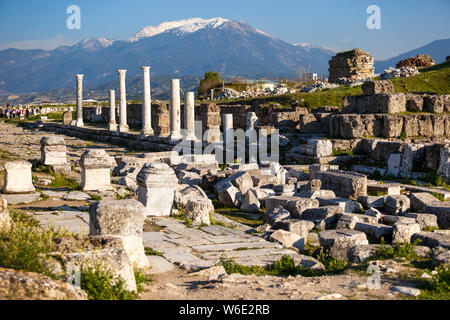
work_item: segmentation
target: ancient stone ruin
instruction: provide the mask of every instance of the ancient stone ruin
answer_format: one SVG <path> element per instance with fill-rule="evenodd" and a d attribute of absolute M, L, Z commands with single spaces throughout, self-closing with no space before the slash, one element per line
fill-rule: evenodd
<path fill-rule="evenodd" d="M 354 50 L 339 53 L 329 61 L 329 77 L 328 81 L 331 83 L 338 83 L 344 81 L 355 81 L 370 78 L 374 76 L 374 59 L 370 54 L 360 49 L 352 49 Z"/>

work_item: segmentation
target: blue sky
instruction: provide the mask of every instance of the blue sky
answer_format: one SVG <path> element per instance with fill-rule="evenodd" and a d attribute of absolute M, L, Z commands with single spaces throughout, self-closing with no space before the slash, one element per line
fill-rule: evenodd
<path fill-rule="evenodd" d="M 255 27 L 288 42 L 298 42 L 316 44 L 338 51 L 357 47 L 369 51 L 378 59 L 385 59 L 426 44 L 437 39 L 450 38 L 450 0 L 371 0 L 228 0 L 224 1 L 210 0 L 108 0 L 0 0 L 0 50 L 11 47 L 22 48 L 39 48 L 50 49 L 60 45 L 71 45 L 85 38 L 103 36 L 119 40 L 125 40 L 144 27 L 168 21 L 197 17 L 206 18 L 220 17 L 236 20 L 243 20 Z M 366 21 L 369 16 L 366 12 L 367 6 L 377 4 L 381 9 L 381 30 L 369 30 L 366 26 Z M 69 16 L 66 12 L 67 7 L 74 4 L 81 8 L 81 30 L 68 30 L 65 22 Z"/>

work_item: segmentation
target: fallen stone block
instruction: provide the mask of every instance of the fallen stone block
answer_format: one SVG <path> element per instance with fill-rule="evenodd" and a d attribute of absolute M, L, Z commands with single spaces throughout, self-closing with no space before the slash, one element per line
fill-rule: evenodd
<path fill-rule="evenodd" d="M 349 261 L 353 262 L 354 263 L 362 263 L 366 261 L 376 255 L 381 245 L 377 244 L 368 244 L 366 245 L 357 245 L 351 248 L 350 252 L 349 253 Z M 390 247 L 389 245 L 385 245 L 386 247 Z"/>
<path fill-rule="evenodd" d="M 330 171 L 319 171 L 314 174 L 314 178 L 321 180 L 322 188 L 325 189 L 332 190 L 339 197 L 348 198 L 352 200 L 356 200 L 361 196 L 367 195 L 367 177 L 361 174 L 352 172 L 335 171 L 328 170 Z"/>
<path fill-rule="evenodd" d="M 350 249 L 356 245 L 369 244 L 366 235 L 362 232 L 357 231 L 353 230 L 327 230 L 319 233 L 319 241 L 320 245 L 324 250 L 328 251 L 328 254 L 333 257 L 340 260 L 347 260 L 349 256 Z"/>
<path fill-rule="evenodd" d="M 450 203 L 446 202 L 436 202 L 438 203 L 429 204 L 423 207 L 421 211 L 421 212 L 426 213 L 433 214 L 437 216 L 438 223 L 439 227 L 440 227 L 444 229 L 450 228 Z"/>
<path fill-rule="evenodd" d="M 420 295 L 421 293 L 421 291 L 419 289 L 410 287 L 400 286 L 395 286 L 390 289 L 394 292 L 397 292 L 408 295 L 416 297 Z"/>
<path fill-rule="evenodd" d="M 208 201 L 204 201 L 200 202 L 195 200 L 188 200 L 185 212 L 185 216 L 191 221 L 193 225 L 204 225 L 202 224 L 210 225 L 211 221 L 210 220 L 210 214 L 214 211 L 214 207 L 210 199 Z"/>
<path fill-rule="evenodd" d="M 295 185 L 293 184 L 284 184 L 280 185 L 276 185 L 272 187 L 276 194 L 279 195 L 284 195 L 293 196 L 295 192 Z"/>
<path fill-rule="evenodd" d="M 240 191 L 242 195 L 246 194 L 249 189 L 253 187 L 253 182 L 252 178 L 248 172 L 242 171 L 231 176 L 228 180 Z"/>
<path fill-rule="evenodd" d="M 372 239 L 376 241 L 380 241 L 383 237 L 388 243 L 392 238 L 392 234 L 393 230 L 392 227 L 381 224 L 375 223 L 371 223 L 357 222 L 355 226 L 354 230 L 364 232 L 370 240 L 371 239 Z"/>
<path fill-rule="evenodd" d="M 415 212 L 422 212 L 422 209 L 427 205 L 439 202 L 439 200 L 431 194 L 429 193 L 422 192 L 418 193 L 411 193 L 409 197 L 410 198 L 410 202 L 411 210 Z"/>
<path fill-rule="evenodd" d="M 308 237 L 309 232 L 314 228 L 314 223 L 310 221 L 305 220 L 291 219 L 286 219 L 284 220 L 280 220 L 274 223 L 275 224 L 271 227 L 274 229 L 282 229 L 289 232 L 296 234 L 302 237 L 303 238 L 307 239 Z"/>
<path fill-rule="evenodd" d="M 394 93 L 394 86 L 391 80 L 376 80 L 374 81 L 368 81 L 364 82 L 362 86 L 363 94 L 366 95 L 385 94 Z"/>
<path fill-rule="evenodd" d="M 309 179 L 311 180 L 316 179 L 315 174 L 317 172 L 319 172 L 331 170 L 339 170 L 339 166 L 337 165 L 333 165 L 315 164 L 311 164 L 309 167 Z"/>
<path fill-rule="evenodd" d="M 314 199 L 318 198 L 327 199 L 334 199 L 336 198 L 336 194 L 331 190 L 317 190 L 315 191 L 301 191 L 296 194 L 296 196 L 304 198 L 309 198 Z"/>
<path fill-rule="evenodd" d="M 429 228 L 430 227 L 434 228 L 438 228 L 437 218 L 438 217 L 432 214 L 431 214 L 409 213 L 404 216 L 406 217 L 415 219 L 415 222 L 419 224 L 421 229 Z"/>
<path fill-rule="evenodd" d="M 387 215 L 383 215 L 381 219 L 382 223 L 388 225 L 392 226 L 397 223 L 413 224 L 416 223 L 415 219 L 404 216 Z"/>
<path fill-rule="evenodd" d="M 230 207 L 239 207 L 242 201 L 243 200 L 242 195 L 238 188 L 237 188 L 227 180 L 226 180 L 219 182 L 215 187 L 219 201 L 223 203 L 225 206 Z"/>
<path fill-rule="evenodd" d="M 441 247 L 446 249 L 450 249 L 450 236 L 434 232 L 430 232 L 422 231 L 412 235 L 410 241 L 413 242 L 417 239 L 420 239 L 420 245 L 426 246 L 430 248 Z"/>
<path fill-rule="evenodd" d="M 340 215 L 343 214 L 342 208 L 338 206 L 326 206 L 324 207 L 312 208 L 304 210 L 301 215 L 301 219 L 310 221 L 325 220 L 326 228 L 330 228 L 336 225 Z"/>
<path fill-rule="evenodd" d="M 268 238 L 269 241 L 275 242 L 280 244 L 284 247 L 286 248 L 290 248 L 292 247 L 298 249 L 299 251 L 303 251 L 304 250 L 305 238 L 304 238 L 299 235 L 283 230 L 280 229 L 272 233 Z"/>
<path fill-rule="evenodd" d="M 253 182 L 253 186 L 258 187 L 270 185 L 274 185 L 279 183 L 279 179 L 276 175 L 272 174 L 265 173 L 263 174 L 259 169 L 257 170 L 250 170 L 246 172 L 250 175 Z"/>
<path fill-rule="evenodd" d="M 400 196 L 388 196 L 385 201 L 385 211 L 390 214 L 399 215 L 405 214 L 409 211 L 410 207 L 410 200 L 407 196 L 403 195 L 398 195 Z"/>
<path fill-rule="evenodd" d="M 419 224 L 417 224 L 395 223 L 393 227 L 392 243 L 410 243 L 411 241 L 411 236 L 415 233 L 416 233 L 420 232 L 420 228 Z"/>
<path fill-rule="evenodd" d="M 121 238 L 123 243 L 123 248 L 129 256 L 130 263 L 135 265 L 139 268 L 148 268 L 149 266 L 144 250 L 142 236 L 143 228 L 146 215 L 145 208 L 141 203 L 135 200 L 102 200 L 89 206 L 89 236 L 116 236 Z"/>
<path fill-rule="evenodd" d="M 250 188 L 245 195 L 240 208 L 244 211 L 251 212 L 258 212 L 260 208 L 260 203 L 255 193 L 254 193 Z"/>
<path fill-rule="evenodd" d="M 360 202 L 363 206 L 365 209 L 374 208 L 384 208 L 386 196 L 362 196 L 358 198 L 358 202 Z"/>
<path fill-rule="evenodd" d="M 365 212 L 365 215 L 372 216 L 370 217 L 375 217 L 377 221 L 378 222 L 381 218 L 382 220 L 383 215 L 376 209 L 375 208 L 371 208 Z"/>
<path fill-rule="evenodd" d="M 433 249 L 432 254 L 432 263 L 434 266 L 445 265 L 446 265 L 450 264 L 450 250 L 446 250 L 442 248 L 438 247 L 438 248 Z"/>
<path fill-rule="evenodd" d="M 297 219 L 301 219 L 302 214 L 306 209 L 319 207 L 319 201 L 315 199 L 301 198 L 297 198 L 296 200 L 292 200 L 287 203 L 286 208 L 290 213 L 292 218 Z"/>
<path fill-rule="evenodd" d="M 401 188 L 400 185 L 390 184 L 368 184 L 367 186 L 367 190 L 368 194 L 376 195 L 377 196 L 381 196 L 378 194 L 385 195 L 400 195 Z"/>
<path fill-rule="evenodd" d="M 361 204 L 358 202 L 349 199 L 343 198 L 326 199 L 320 198 L 316 198 L 319 202 L 320 206 L 340 206 L 343 210 L 344 212 L 349 213 L 361 212 L 363 208 Z"/>
<path fill-rule="evenodd" d="M 340 216 L 337 224 L 336 229 L 354 229 L 355 226 L 358 221 L 359 223 L 359 216 L 351 213 L 345 213 Z"/>
<path fill-rule="evenodd" d="M 271 209 L 267 209 L 265 214 L 263 215 L 264 219 L 265 222 L 271 224 L 269 225 L 273 225 L 280 221 L 290 219 L 291 217 L 290 213 L 287 210 L 280 206 L 277 206 Z"/>

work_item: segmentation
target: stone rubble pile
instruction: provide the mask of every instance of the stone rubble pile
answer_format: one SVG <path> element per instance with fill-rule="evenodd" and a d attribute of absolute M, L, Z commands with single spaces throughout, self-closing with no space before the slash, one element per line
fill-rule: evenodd
<path fill-rule="evenodd" d="M 419 73 L 418 69 L 414 67 L 403 67 L 397 68 L 391 67 L 389 68 L 384 70 L 384 71 L 380 76 L 380 80 L 387 80 L 393 78 L 399 78 L 397 77 L 403 78 L 412 77 L 410 76 L 418 75 Z"/>
<path fill-rule="evenodd" d="M 317 91 L 321 91 L 324 89 L 329 89 L 338 88 L 339 86 L 338 84 L 325 82 L 321 81 L 317 81 L 315 82 L 302 88 L 300 92 L 312 93 L 313 92 Z"/>
<path fill-rule="evenodd" d="M 328 81 L 331 83 L 338 83 L 340 78 L 346 78 L 352 81 L 352 82 L 368 78 L 374 76 L 374 60 L 373 56 L 366 52 L 360 49 L 355 49 L 350 51 L 338 53 L 329 62 L 329 77 Z"/>

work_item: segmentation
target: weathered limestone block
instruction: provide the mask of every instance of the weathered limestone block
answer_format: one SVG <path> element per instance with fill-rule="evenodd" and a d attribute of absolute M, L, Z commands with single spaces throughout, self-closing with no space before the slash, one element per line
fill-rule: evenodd
<path fill-rule="evenodd" d="M 251 178 L 255 187 L 259 187 L 267 185 L 272 185 L 277 184 L 279 183 L 279 179 L 276 175 L 272 174 L 268 174 L 261 172 L 262 171 L 258 169 L 256 170 L 249 170 L 247 171 Z"/>
<path fill-rule="evenodd" d="M 286 195 L 293 196 L 295 192 L 295 184 L 283 184 L 281 185 L 277 185 L 273 186 L 273 189 L 277 195 Z"/>
<path fill-rule="evenodd" d="M 394 93 L 394 86 L 391 80 L 376 80 L 374 81 L 368 81 L 364 82 L 362 86 L 363 94 L 368 95 L 372 95 L 386 93 L 386 94 L 390 93 Z"/>
<path fill-rule="evenodd" d="M 354 263 L 362 263 L 366 261 L 372 257 L 377 253 L 380 246 L 379 244 L 369 244 L 365 245 L 357 245 L 351 248 L 350 252 L 349 253 L 349 261 L 353 262 Z"/>
<path fill-rule="evenodd" d="M 420 228 L 419 224 L 415 224 L 397 223 L 393 225 L 393 232 L 392 243 L 409 243 L 411 242 L 411 238 L 413 234 L 420 232 Z"/>
<path fill-rule="evenodd" d="M 406 137 L 416 137 L 420 135 L 418 117 L 414 116 L 410 116 L 412 117 L 404 117 L 403 129 L 404 133 L 405 131 Z"/>
<path fill-rule="evenodd" d="M 112 186 L 110 180 L 110 172 L 112 168 L 116 165 L 114 158 L 109 156 L 104 149 L 92 149 L 84 152 L 81 157 L 80 161 L 82 182 L 81 184 L 83 191 L 99 191 L 112 190 Z"/>
<path fill-rule="evenodd" d="M 352 96 L 344 97 L 343 102 L 342 113 L 368 114 L 385 113 L 392 114 L 406 111 L 406 96 L 402 93 L 391 93 L 389 94 L 380 94 L 357 96 Z"/>
<path fill-rule="evenodd" d="M 384 208 L 385 200 L 386 196 L 362 196 L 358 198 L 358 201 L 362 204 L 365 209 L 374 208 Z"/>
<path fill-rule="evenodd" d="M 402 116 L 394 115 L 387 115 L 383 116 L 383 123 L 381 131 L 381 135 L 386 138 L 391 138 L 400 137 L 403 127 L 403 118 Z"/>
<path fill-rule="evenodd" d="M 327 171 L 319 171 L 314 174 L 314 178 L 321 180 L 321 184 L 323 189 L 332 190 L 338 197 L 342 197 L 347 198 L 354 200 L 358 199 L 361 196 L 367 195 L 367 177 L 361 174 L 353 172 L 346 172 L 334 170 Z"/>
<path fill-rule="evenodd" d="M 7 209 L 7 201 L 4 197 L 0 196 L 0 233 L 5 232 L 9 232 L 13 224 L 13 222 L 9 213 Z"/>
<path fill-rule="evenodd" d="M 185 214 L 187 218 L 189 218 L 193 225 L 207 224 L 208 225 L 211 223 L 210 218 L 210 214 L 214 211 L 214 207 L 213 207 L 210 199 L 209 202 L 201 202 L 193 200 L 188 200 L 186 209 Z"/>
<path fill-rule="evenodd" d="M 239 172 L 238 172 L 230 177 L 228 180 L 237 188 L 238 188 L 242 195 L 246 194 L 249 189 L 253 187 L 253 181 L 251 176 L 248 172 L 243 171 Z"/>
<path fill-rule="evenodd" d="M 419 136 L 431 137 L 432 136 L 434 131 L 433 128 L 433 123 L 430 115 L 422 115 L 418 117 L 419 132 Z"/>
<path fill-rule="evenodd" d="M 437 216 L 439 228 L 440 227 L 445 229 L 450 227 L 450 203 L 446 202 L 435 202 L 437 203 L 428 204 L 423 207 L 421 211 L 422 213 L 426 213 L 433 214 Z"/>
<path fill-rule="evenodd" d="M 406 176 L 413 171 L 414 167 L 415 160 L 416 160 L 421 152 L 421 150 L 424 150 L 424 145 L 422 144 L 406 144 L 403 151 L 401 164 L 400 169 L 400 174 L 404 176 Z"/>
<path fill-rule="evenodd" d="M 385 224 L 371 223 L 357 222 L 355 225 L 354 230 L 360 231 L 365 233 L 369 239 L 373 239 L 377 241 L 381 240 L 383 238 L 387 241 L 389 241 L 392 237 L 392 227 L 384 225 Z"/>
<path fill-rule="evenodd" d="M 359 216 L 355 214 L 349 213 L 345 213 L 340 216 L 337 224 L 336 229 L 354 229 L 355 225 L 359 222 Z"/>
<path fill-rule="evenodd" d="M 370 217 L 375 217 L 377 219 L 377 223 L 381 218 L 382 220 L 383 215 L 378 210 L 374 208 L 372 208 L 368 209 L 365 213 L 365 215 L 372 216 Z"/>
<path fill-rule="evenodd" d="M 54 280 L 44 275 L 33 272 L 27 272 L 4 268 L 0 268 L 0 296 L 3 299 L 26 300 L 88 300 L 87 295 L 85 291 L 78 287 L 59 280 Z"/>
<path fill-rule="evenodd" d="M 388 174 L 390 174 L 396 177 L 400 174 L 400 168 L 402 160 L 402 154 L 391 154 L 388 161 Z"/>
<path fill-rule="evenodd" d="M 360 212 L 364 208 L 363 207 L 359 202 L 345 198 L 335 198 L 331 199 L 317 198 L 319 201 L 320 206 L 340 206 L 343 210 L 344 212 L 349 213 L 353 213 Z"/>
<path fill-rule="evenodd" d="M 62 117 L 62 121 L 64 125 L 70 125 L 72 121 L 72 111 L 67 111 L 63 113 Z"/>
<path fill-rule="evenodd" d="M 315 177 L 315 173 L 318 172 L 332 170 L 338 170 L 340 166 L 336 165 L 325 165 L 317 164 L 313 164 L 309 166 L 309 180 L 317 179 Z M 322 188 L 322 185 L 321 186 Z"/>
<path fill-rule="evenodd" d="M 320 246 L 329 251 L 329 255 L 337 259 L 342 260 L 346 260 L 348 259 L 351 248 L 357 245 L 365 245 L 369 244 L 366 235 L 362 232 L 357 231 L 353 230 L 327 230 L 319 233 L 319 240 Z"/>
<path fill-rule="evenodd" d="M 301 219 L 305 220 L 312 221 L 324 220 L 327 228 L 334 226 L 337 222 L 339 218 L 343 213 L 343 209 L 338 206 L 323 206 L 325 207 L 312 208 L 304 210 L 301 215 Z"/>
<path fill-rule="evenodd" d="M 181 189 L 175 191 L 174 198 L 174 206 L 177 207 L 181 207 L 186 208 L 188 200 L 190 200 L 200 202 L 207 202 L 211 204 L 213 210 L 213 206 L 211 201 L 207 196 L 205 192 L 198 186 L 188 186 Z"/>
<path fill-rule="evenodd" d="M 330 140 L 320 139 L 308 139 L 307 144 L 299 145 L 296 147 L 292 148 L 290 152 L 315 157 L 325 157 L 331 155 L 333 150 L 332 142 Z"/>
<path fill-rule="evenodd" d="M 425 95 L 424 98 L 423 106 L 425 111 L 436 113 L 440 113 L 444 112 L 445 106 L 445 100 L 443 96 L 435 95 Z"/>
<path fill-rule="evenodd" d="M 282 229 L 289 232 L 296 234 L 302 237 L 303 238 L 307 239 L 309 233 L 314 227 L 314 223 L 311 221 L 304 220 L 290 219 L 286 219 L 284 220 L 280 220 L 275 223 L 272 227 L 274 229 Z"/>
<path fill-rule="evenodd" d="M 6 162 L 4 165 L 5 170 L 3 192 L 6 193 L 26 193 L 35 191 L 32 181 L 32 170 L 31 172 L 32 165 L 30 162 L 23 160 L 19 160 L 15 161 Z"/>
<path fill-rule="evenodd" d="M 175 187 L 178 183 L 178 180 L 173 169 L 164 163 L 156 163 L 151 163 L 145 164 L 137 175 L 138 189 L 138 201 L 144 205 L 147 216 L 169 216 L 172 208 L 174 199 Z"/>
<path fill-rule="evenodd" d="M 413 242 L 417 239 L 420 239 L 420 244 L 427 247 L 432 248 L 441 247 L 446 249 L 450 249 L 450 236 L 443 234 L 435 232 L 431 232 L 421 231 L 422 232 L 415 233 L 412 235 L 410 241 Z"/>
<path fill-rule="evenodd" d="M 302 214 L 306 209 L 315 208 L 319 207 L 319 201 L 315 199 L 301 198 L 296 198 L 298 199 L 292 200 L 287 203 L 285 208 L 290 212 L 292 218 L 297 219 L 301 219 Z"/>
<path fill-rule="evenodd" d="M 432 262 L 433 266 L 444 265 L 449 265 L 450 263 L 450 250 L 446 250 L 442 248 L 436 248 L 432 250 Z"/>
<path fill-rule="evenodd" d="M 52 137 L 43 137 L 40 142 L 41 146 L 41 158 L 40 162 L 45 165 L 60 165 L 67 164 L 66 149 L 65 142 L 63 137 L 56 137 L 50 136 Z"/>
<path fill-rule="evenodd" d="M 417 222 L 412 218 L 407 217 L 403 216 L 385 215 L 383 215 L 381 219 L 381 222 L 384 224 L 392 226 L 397 223 L 413 224 Z"/>
<path fill-rule="evenodd" d="M 416 94 L 406 94 L 407 106 L 407 111 L 415 112 L 419 112 L 423 110 L 423 104 L 424 100 L 422 95 Z"/>
<path fill-rule="evenodd" d="M 240 208 L 244 211 L 251 212 L 258 212 L 261 206 L 259 201 L 255 193 L 250 189 L 251 190 L 248 190 L 244 197 Z"/>
<path fill-rule="evenodd" d="M 414 212 L 422 212 L 422 209 L 427 205 L 429 205 L 439 201 L 439 199 L 438 199 L 431 194 L 426 192 L 420 192 L 416 193 L 411 193 L 409 197 L 410 198 L 410 202 L 411 210 Z"/>
<path fill-rule="evenodd" d="M 375 183 L 377 184 L 368 184 L 367 189 L 368 193 L 377 194 L 377 193 L 381 193 L 385 195 L 400 195 L 401 189 L 401 188 L 400 184 L 395 184 L 391 183 L 387 184 L 388 183 L 381 184 Z"/>
<path fill-rule="evenodd" d="M 265 222 L 271 224 L 269 225 L 274 225 L 281 221 L 287 220 L 291 218 L 289 211 L 280 206 L 279 206 L 274 207 L 274 208 L 266 210 L 266 211 L 263 216 Z"/>
<path fill-rule="evenodd" d="M 385 211 L 390 214 L 397 215 L 401 215 L 405 214 L 409 211 L 410 207 L 410 200 L 407 196 L 403 195 L 398 195 L 400 196 L 388 196 L 385 201 Z"/>
<path fill-rule="evenodd" d="M 296 234 L 280 229 L 269 235 L 268 240 L 274 242 L 281 244 L 282 246 L 286 248 L 290 248 L 292 247 L 298 249 L 299 251 L 303 251 L 304 250 L 305 238 L 301 237 L 300 235 Z"/>
<path fill-rule="evenodd" d="M 131 264 L 135 264 L 139 268 L 148 268 L 149 264 L 145 254 L 142 237 L 144 223 L 146 216 L 144 206 L 139 202 L 135 200 L 102 200 L 102 201 L 92 204 L 89 209 L 90 220 L 89 225 L 89 236 L 119 236 L 122 240 L 124 249 L 127 253 Z"/>
<path fill-rule="evenodd" d="M 406 217 L 415 219 L 415 222 L 419 225 L 421 229 L 424 229 L 430 227 L 434 228 L 438 228 L 437 218 L 435 215 L 431 214 L 410 213 L 409 213 L 404 216 Z"/>
<path fill-rule="evenodd" d="M 437 174 L 443 177 L 447 180 L 450 180 L 450 146 L 446 145 L 447 146 L 442 147 L 440 151 L 440 159 L 438 171 Z"/>
<path fill-rule="evenodd" d="M 215 185 L 215 189 L 219 200 L 220 201 L 225 205 L 228 207 L 238 207 L 242 203 L 243 197 L 242 199 L 242 194 L 231 182 L 227 180 L 223 180 Z"/>

